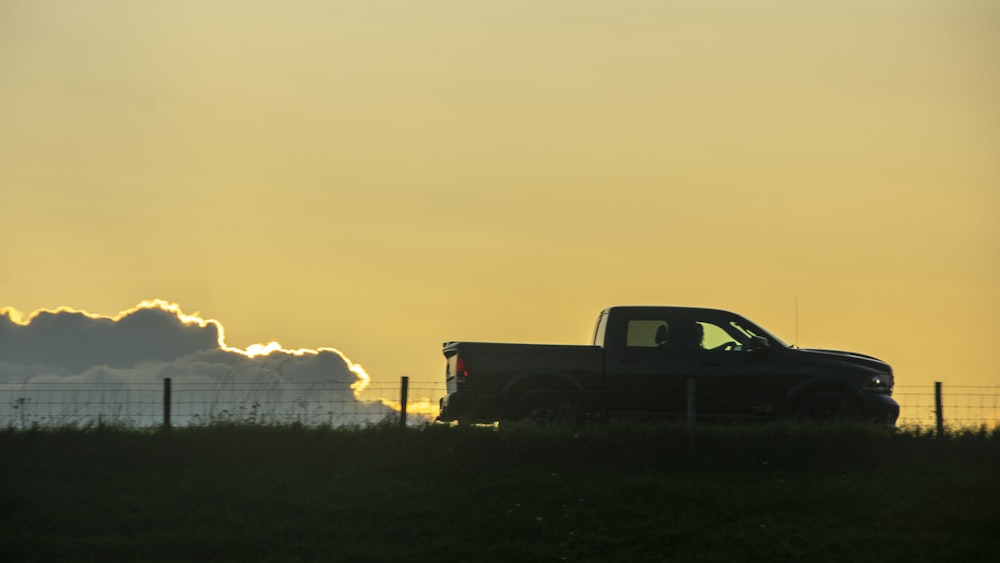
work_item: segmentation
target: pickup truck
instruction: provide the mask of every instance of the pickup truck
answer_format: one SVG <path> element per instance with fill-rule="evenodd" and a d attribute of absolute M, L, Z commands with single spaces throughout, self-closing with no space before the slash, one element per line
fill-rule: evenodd
<path fill-rule="evenodd" d="M 741 315 L 717 309 L 682 307 L 615 306 L 600 312 L 591 345 L 545 345 L 469 342 L 444 342 L 447 395 L 440 399 L 439 421 L 490 422 L 517 420 L 572 421 L 630 418 L 764 420 L 785 417 L 822 420 L 839 419 L 866 420 L 894 426 L 900 407 L 891 397 L 894 381 L 891 365 L 870 356 L 851 352 L 794 348 Z"/>

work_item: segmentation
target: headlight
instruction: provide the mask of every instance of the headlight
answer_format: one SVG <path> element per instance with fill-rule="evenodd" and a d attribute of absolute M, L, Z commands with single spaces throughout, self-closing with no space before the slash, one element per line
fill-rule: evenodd
<path fill-rule="evenodd" d="M 875 391 L 891 393 L 893 386 L 893 380 L 891 375 L 881 374 L 876 374 L 869 377 L 863 387 L 866 391 Z"/>

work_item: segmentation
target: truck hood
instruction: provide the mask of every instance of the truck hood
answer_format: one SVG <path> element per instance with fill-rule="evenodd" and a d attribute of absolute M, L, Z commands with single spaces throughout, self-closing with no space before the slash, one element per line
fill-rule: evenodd
<path fill-rule="evenodd" d="M 863 354 L 853 352 L 822 349 L 797 349 L 802 353 L 814 358 L 843 362 L 852 364 L 867 368 L 882 373 L 891 374 L 892 370 L 889 364 L 877 358 Z"/>

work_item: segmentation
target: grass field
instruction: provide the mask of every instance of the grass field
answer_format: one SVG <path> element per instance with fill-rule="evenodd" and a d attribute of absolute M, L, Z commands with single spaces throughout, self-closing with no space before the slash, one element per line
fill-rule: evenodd
<path fill-rule="evenodd" d="M 0 431 L 0 561 L 846 561 L 997 561 L 1000 550 L 1000 431 L 966 431 L 939 438 L 917 431 L 891 432 L 870 427 L 768 425 L 687 429 L 673 425 L 611 425 L 568 428 L 482 428 L 431 426 L 406 430 L 385 426 L 349 430 L 279 426 L 215 426 L 182 428 L 166 433 L 109 427 Z"/>

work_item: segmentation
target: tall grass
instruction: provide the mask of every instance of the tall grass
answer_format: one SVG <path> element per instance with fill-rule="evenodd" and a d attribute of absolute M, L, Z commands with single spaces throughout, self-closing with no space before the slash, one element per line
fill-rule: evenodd
<path fill-rule="evenodd" d="M 570 427 L 509 426 L 502 429 L 431 426 L 403 430 L 389 424 L 350 429 L 222 424 L 161 433 L 110 426 L 0 431 L 0 560 L 5 561 L 410 561 L 990 561 L 1000 549 L 995 527 L 1000 518 L 1000 430 L 961 431 L 940 438 L 920 431 L 895 432 L 863 426 L 760 425 L 687 429 L 678 426 L 622 424 Z"/>

